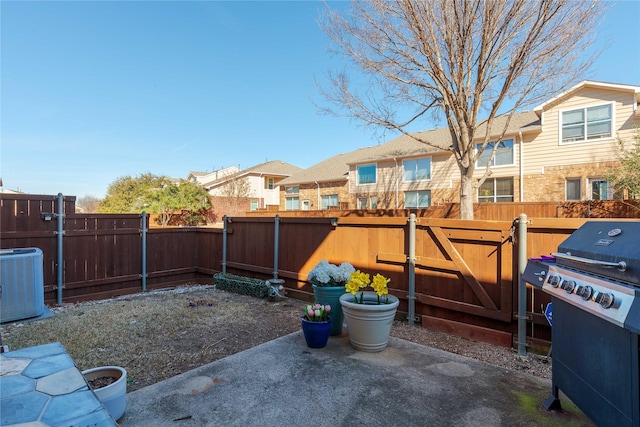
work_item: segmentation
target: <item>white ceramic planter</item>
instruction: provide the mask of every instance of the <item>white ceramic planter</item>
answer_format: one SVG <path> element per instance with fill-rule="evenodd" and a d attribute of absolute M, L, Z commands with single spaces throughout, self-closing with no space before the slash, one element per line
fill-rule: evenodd
<path fill-rule="evenodd" d="M 81 371 L 87 381 L 102 377 L 114 377 L 118 379 L 113 383 L 104 387 L 92 390 L 105 407 L 114 420 L 121 418 L 125 411 L 126 407 L 126 396 L 127 374 L 124 368 L 116 366 L 104 366 Z"/>
<path fill-rule="evenodd" d="M 340 297 L 340 302 L 343 312 L 351 345 L 357 350 L 369 352 L 378 352 L 384 350 L 388 343 L 390 332 L 399 302 L 398 298 L 392 295 L 388 295 L 389 304 L 377 304 L 377 296 L 375 292 L 368 291 L 364 293 L 364 304 L 358 304 L 354 302 L 354 296 L 349 293 L 345 294 Z"/>

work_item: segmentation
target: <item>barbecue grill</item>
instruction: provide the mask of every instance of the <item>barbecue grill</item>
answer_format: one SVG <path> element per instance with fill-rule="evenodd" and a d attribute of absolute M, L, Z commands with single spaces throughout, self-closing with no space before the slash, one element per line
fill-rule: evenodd
<path fill-rule="evenodd" d="M 561 409 L 559 389 L 598 426 L 640 426 L 639 356 L 640 310 L 640 222 L 593 222 L 586 223 L 565 240 L 551 258 L 529 259 L 522 277 L 525 281 L 551 295 L 552 299 L 552 395 L 543 403 L 546 410 Z"/>

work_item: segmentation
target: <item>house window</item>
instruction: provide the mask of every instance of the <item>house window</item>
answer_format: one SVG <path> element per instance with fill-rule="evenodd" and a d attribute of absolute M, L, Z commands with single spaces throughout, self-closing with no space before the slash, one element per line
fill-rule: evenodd
<path fill-rule="evenodd" d="M 513 139 L 508 139 L 499 142 L 495 155 L 491 161 L 490 166 L 507 166 L 515 164 L 514 157 L 514 143 Z M 476 162 L 477 167 L 486 167 L 493 152 L 495 144 L 495 142 L 490 142 Z M 477 150 L 481 149 L 481 144 L 477 144 L 476 149 Z"/>
<path fill-rule="evenodd" d="M 378 199 L 378 197 L 374 196 L 368 198 L 366 197 L 358 197 L 357 200 L 357 208 L 360 209 L 377 209 Z"/>
<path fill-rule="evenodd" d="M 403 182 L 411 182 L 429 180 L 431 179 L 431 158 L 428 157 L 426 158 L 403 160 Z"/>
<path fill-rule="evenodd" d="M 250 205 L 250 210 L 253 211 L 257 211 L 258 209 L 258 201 L 256 200 L 251 200 Z"/>
<path fill-rule="evenodd" d="M 285 187 L 285 194 L 298 194 L 299 192 L 299 186 L 293 186 L 289 187 Z"/>
<path fill-rule="evenodd" d="M 428 208 L 431 204 L 431 195 L 430 190 L 422 190 L 420 191 L 408 191 L 404 193 L 405 201 L 405 208 L 409 209 L 418 208 Z"/>
<path fill-rule="evenodd" d="M 566 181 L 566 200 L 570 201 L 573 200 L 581 200 L 582 196 L 581 183 L 581 178 L 567 178 Z"/>
<path fill-rule="evenodd" d="M 609 200 L 613 199 L 613 192 L 610 184 L 606 180 L 597 178 L 595 179 L 590 179 L 590 200 Z"/>
<path fill-rule="evenodd" d="M 338 206 L 338 196 L 339 195 L 336 194 L 332 195 L 326 195 L 322 196 L 321 201 L 322 205 L 322 209 L 327 209 L 331 206 Z"/>
<path fill-rule="evenodd" d="M 302 210 L 306 210 L 306 211 L 310 210 L 310 201 L 308 200 L 303 200 L 302 203 Z"/>
<path fill-rule="evenodd" d="M 285 210 L 299 210 L 299 197 L 286 197 L 285 200 Z"/>
<path fill-rule="evenodd" d="M 561 112 L 561 143 L 580 142 L 611 137 L 612 135 L 612 104 L 605 104 L 591 107 Z"/>
<path fill-rule="evenodd" d="M 267 189 L 272 190 L 275 188 L 275 182 L 274 178 L 267 178 Z"/>
<path fill-rule="evenodd" d="M 485 181 L 478 190 L 478 202 L 513 202 L 514 198 L 513 193 L 513 178 L 494 178 L 485 180 Z"/>
<path fill-rule="evenodd" d="M 357 185 L 368 184 L 376 184 L 376 175 L 377 169 L 376 164 L 370 164 L 368 165 L 363 165 L 357 166 Z"/>

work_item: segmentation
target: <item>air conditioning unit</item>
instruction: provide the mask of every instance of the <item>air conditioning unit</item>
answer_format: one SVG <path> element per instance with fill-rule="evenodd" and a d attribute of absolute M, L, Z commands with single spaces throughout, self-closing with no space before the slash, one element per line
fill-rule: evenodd
<path fill-rule="evenodd" d="M 0 323 L 25 319 L 40 316 L 45 312 L 44 297 L 43 262 L 43 251 L 38 248 L 19 248 L 17 249 L 6 249 L 0 250 Z"/>

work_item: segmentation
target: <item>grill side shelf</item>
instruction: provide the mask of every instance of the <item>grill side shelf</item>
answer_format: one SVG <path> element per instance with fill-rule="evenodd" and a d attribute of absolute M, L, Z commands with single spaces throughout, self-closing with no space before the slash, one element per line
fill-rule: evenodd
<path fill-rule="evenodd" d="M 522 275 L 522 279 L 526 282 L 539 289 L 542 289 L 544 283 L 548 273 L 549 269 L 549 264 L 538 260 L 531 259 L 528 262 Z"/>
<path fill-rule="evenodd" d="M 631 331 L 636 334 L 640 334 L 640 290 L 635 290 L 635 298 L 632 304 L 628 315 L 625 321 L 625 328 Z"/>

